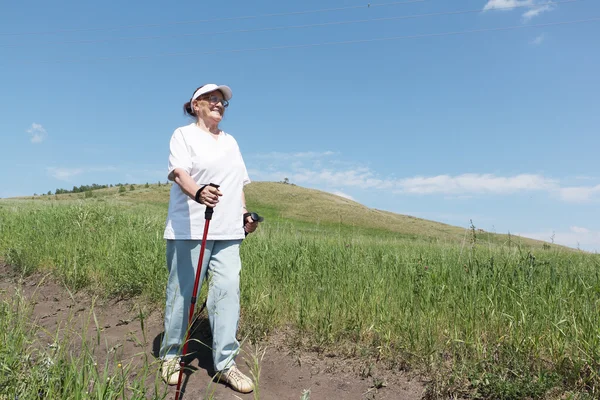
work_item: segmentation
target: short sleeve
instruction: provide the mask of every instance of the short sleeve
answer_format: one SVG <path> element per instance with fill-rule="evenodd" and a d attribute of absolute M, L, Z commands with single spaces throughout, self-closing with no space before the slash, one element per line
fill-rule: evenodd
<path fill-rule="evenodd" d="M 244 170 L 244 174 L 243 185 L 247 185 L 247 184 L 251 183 L 251 181 L 242 156 L 240 151 L 240 156 Z"/>
<path fill-rule="evenodd" d="M 237 141 L 235 141 L 236 149 L 237 147 L 237 152 L 243 167 L 243 177 L 244 175 L 243 181 L 243 185 L 247 185 L 247 184 L 251 183 L 247 169 Z"/>
<path fill-rule="evenodd" d="M 168 179 L 172 180 L 171 177 L 171 173 L 177 168 L 181 168 L 189 174 L 191 173 L 192 165 L 192 160 L 186 144 L 185 139 L 181 130 L 177 129 L 173 134 L 170 141 L 170 152 L 168 162 Z"/>

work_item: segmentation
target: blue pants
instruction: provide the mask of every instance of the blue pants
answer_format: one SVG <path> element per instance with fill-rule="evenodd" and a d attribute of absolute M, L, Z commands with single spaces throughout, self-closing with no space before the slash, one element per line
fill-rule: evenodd
<path fill-rule="evenodd" d="M 239 343 L 236 338 L 240 309 L 240 299 L 239 290 L 241 263 L 239 252 L 241 240 L 207 240 L 202 264 L 199 291 L 208 271 L 209 281 L 207 308 L 213 338 L 212 349 L 214 367 L 216 371 L 227 369 L 235 364 L 235 358 L 239 351 Z M 165 360 L 181 355 L 185 338 L 191 300 L 201 244 L 201 240 L 167 240 L 167 264 L 169 275 L 166 291 L 165 331 L 160 350 L 160 357 Z M 197 298 L 196 311 L 202 304 L 202 298 Z"/>

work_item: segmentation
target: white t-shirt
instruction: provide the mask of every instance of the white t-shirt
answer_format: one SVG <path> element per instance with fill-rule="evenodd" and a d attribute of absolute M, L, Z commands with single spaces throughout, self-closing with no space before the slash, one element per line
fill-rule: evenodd
<path fill-rule="evenodd" d="M 222 132 L 216 139 L 193 123 L 176 129 L 171 137 L 168 170 L 168 176 L 175 168 L 180 168 L 187 172 L 200 187 L 212 183 L 217 184 L 223 195 L 219 198 L 209 225 L 207 240 L 232 240 L 244 238 L 242 193 L 244 185 L 251 183 L 237 142 L 232 135 Z M 164 239 L 187 239 L 202 240 L 205 222 L 205 206 L 198 203 L 183 192 L 176 182 L 171 188 L 168 212 L 164 234 Z"/>

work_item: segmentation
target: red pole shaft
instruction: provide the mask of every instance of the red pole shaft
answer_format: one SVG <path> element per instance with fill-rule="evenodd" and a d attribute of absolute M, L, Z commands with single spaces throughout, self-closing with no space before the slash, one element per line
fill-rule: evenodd
<path fill-rule="evenodd" d="M 186 337 L 181 355 L 180 367 L 177 388 L 175 396 L 175 400 L 179 400 L 180 396 L 180 389 L 182 380 L 183 372 L 185 365 L 184 357 L 187 353 L 188 342 L 190 334 L 190 328 L 194 313 L 201 272 L 204 253 L 206 245 L 206 241 L 210 220 L 206 218 L 205 223 L 204 232 L 203 236 L 195 279 L 194 287 L 191 300 L 188 319 L 188 326 L 186 330 Z"/>

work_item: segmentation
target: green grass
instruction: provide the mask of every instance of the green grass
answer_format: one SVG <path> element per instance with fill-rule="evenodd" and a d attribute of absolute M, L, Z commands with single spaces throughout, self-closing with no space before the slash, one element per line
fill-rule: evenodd
<path fill-rule="evenodd" d="M 461 240 L 400 231 L 379 235 L 381 227 L 325 222 L 298 221 L 281 215 L 275 205 L 261 207 L 255 196 L 249 197 L 251 207 L 268 218 L 242 245 L 242 334 L 256 340 L 282 328 L 295 333 L 290 340 L 293 345 L 350 356 L 378 359 L 394 370 L 407 368 L 424 372 L 429 379 L 428 393 L 431 398 L 465 395 L 478 398 L 542 398 L 546 396 L 598 397 L 600 388 L 600 256 L 561 249 L 494 240 L 462 230 Z M 97 196 L 83 201 L 0 201 L 0 257 L 26 274 L 40 269 L 51 270 L 71 288 L 89 290 L 108 296 L 142 296 L 162 307 L 166 279 L 165 246 L 162 234 L 167 205 L 157 200 L 134 202 L 144 189 L 135 189 L 121 199 Z"/>
<path fill-rule="evenodd" d="M 159 299 L 164 291 L 162 283 L 167 275 L 164 265 L 164 252 L 165 246 L 160 226 L 164 224 L 163 209 L 145 205 L 116 205 L 93 200 L 87 203 L 78 203 L 59 205 L 52 203 L 2 203 L 0 232 L 2 256 L 7 263 L 17 267 L 26 274 L 40 268 L 56 271 L 73 291 L 86 287 L 95 291 L 100 290 L 109 297 L 146 294 L 152 299 Z"/>
<path fill-rule="evenodd" d="M 430 241 L 435 242 L 461 244 L 464 240 L 466 231 L 462 228 L 406 215 L 401 215 L 366 207 L 356 202 L 328 193 L 294 185 L 271 182 L 255 182 L 245 187 L 247 202 L 250 209 L 258 211 L 272 222 L 294 223 L 296 229 L 324 232 L 328 233 L 333 230 L 343 234 L 356 234 L 375 235 L 379 237 Z M 56 196 L 41 196 L 24 198 L 39 201 L 72 201 L 89 197 L 104 200 L 117 200 L 121 203 L 137 205 L 167 206 L 171 185 L 153 185 L 147 188 L 143 185 L 137 185 L 134 191 L 127 189 L 120 193 L 119 187 L 96 190 L 84 193 L 64 194 Z M 512 244 L 516 243 L 540 249 L 547 244 L 536 240 L 482 231 L 475 228 L 474 234 L 479 240 L 495 244 Z"/>
<path fill-rule="evenodd" d="M 102 365 L 97 363 L 94 349 L 99 346 L 99 342 L 77 341 L 80 349 L 77 353 L 72 352 L 74 338 L 63 335 L 59 329 L 55 332 L 47 332 L 38 326 L 31 324 L 31 304 L 25 301 L 22 295 L 18 292 L 7 300 L 0 302 L 0 399 L 70 399 L 74 400 L 95 399 L 166 399 L 166 390 L 160 379 L 157 363 L 146 357 L 142 363 L 122 364 L 108 357 Z M 40 339 L 40 337 L 51 338 L 50 342 Z M 66 326 L 71 321 L 65 321 Z M 91 309 L 90 320 L 93 313 Z"/>

